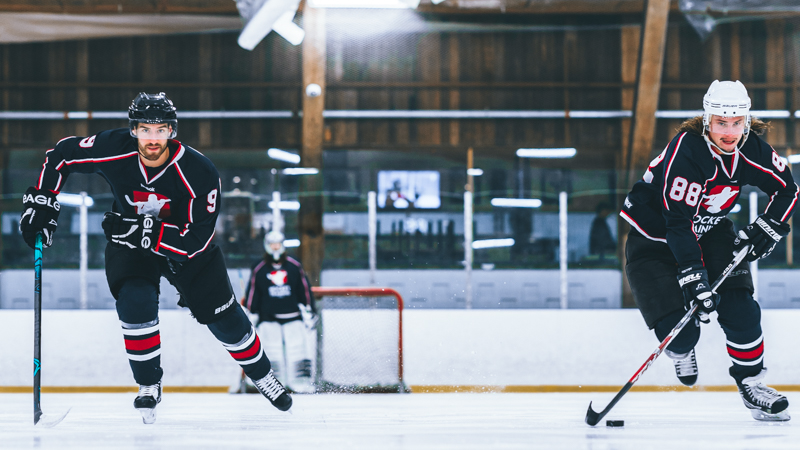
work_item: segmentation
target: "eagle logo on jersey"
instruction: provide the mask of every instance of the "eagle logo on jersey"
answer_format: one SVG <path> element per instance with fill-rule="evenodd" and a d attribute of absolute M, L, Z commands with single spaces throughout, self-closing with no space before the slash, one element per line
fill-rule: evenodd
<path fill-rule="evenodd" d="M 267 274 L 267 278 L 276 286 L 282 286 L 286 284 L 288 279 L 288 275 L 287 271 L 283 270 L 277 270 Z"/>
<path fill-rule="evenodd" d="M 719 213 L 723 210 L 731 206 L 739 194 L 739 187 L 725 186 L 720 185 L 712 188 L 707 195 L 703 195 L 701 204 L 709 213 L 714 214 Z"/>
<path fill-rule="evenodd" d="M 125 198 L 130 205 L 135 206 L 138 214 L 148 214 L 163 219 L 170 216 L 171 214 L 169 203 L 172 200 L 158 193 L 149 192 L 135 191 L 133 193 L 133 200 L 126 194 Z"/>

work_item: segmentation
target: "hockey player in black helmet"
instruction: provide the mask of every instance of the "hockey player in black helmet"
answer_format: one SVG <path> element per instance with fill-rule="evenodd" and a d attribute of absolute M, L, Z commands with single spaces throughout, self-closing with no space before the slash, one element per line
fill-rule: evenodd
<path fill-rule="evenodd" d="M 753 297 L 753 283 L 747 262 L 766 257 L 790 230 L 788 222 L 797 203 L 799 190 L 785 161 L 759 135 L 769 126 L 750 115 L 751 102 L 744 85 L 738 81 L 713 81 L 703 99 L 704 114 L 684 122 L 671 142 L 650 164 L 642 179 L 635 184 L 625 200 L 621 215 L 631 226 L 626 246 L 626 272 L 634 298 L 649 328 L 654 330 L 658 339 L 662 341 L 694 303 L 699 307 L 696 323 L 688 325 L 672 341 L 664 352 L 673 360 L 678 378 L 685 385 L 692 386 L 699 376 L 694 348 L 700 337 L 700 322 L 709 322 L 709 312 L 718 311 L 718 321 L 726 336 L 727 351 L 732 363 L 729 372 L 734 379 L 744 403 L 756 420 L 789 421 L 787 398 L 761 382 L 766 373 L 760 307 Z M 756 186 L 772 199 L 762 214 L 750 225 L 735 233 L 732 221 L 728 217 L 745 185 Z M 711 284 L 731 261 L 733 254 L 752 244 L 744 262 L 735 268 L 715 293 L 710 290 Z"/>
<path fill-rule="evenodd" d="M 197 321 L 207 327 L 251 379 L 260 392 L 279 410 L 286 411 L 292 406 L 292 399 L 274 375 L 257 333 L 234 296 L 220 249 L 212 243 L 216 220 L 220 210 L 220 177 L 211 160 L 175 139 L 178 124 L 175 106 L 164 93 L 153 94 L 139 93 L 129 108 L 129 128 L 109 130 L 87 137 L 70 137 L 61 140 L 49 151 L 36 185 L 27 190 L 23 200 L 25 210 L 20 222 L 20 229 L 26 243 L 33 248 L 37 234 L 43 234 L 45 247 L 51 245 L 60 209 L 55 199 L 71 173 L 96 173 L 107 179 L 114 197 L 112 210 L 104 215 L 102 226 L 108 242 L 105 252 L 106 276 L 116 307 L 133 376 L 140 388 L 133 405 L 142 413 L 144 423 L 155 422 L 155 407 L 161 401 L 162 381 L 160 328 L 158 314 L 160 277 L 164 276 L 179 292 L 182 306 L 187 306 Z"/>
<path fill-rule="evenodd" d="M 258 316 L 257 325 L 258 334 L 263 338 L 263 344 L 269 355 L 275 355 L 272 360 L 275 376 L 294 392 L 309 393 L 313 392 L 314 364 L 316 349 L 316 309 L 310 285 L 300 262 L 285 254 L 284 234 L 275 230 L 264 236 L 265 253 L 263 259 L 255 264 L 252 269 L 249 283 L 245 291 L 244 306 Z"/>

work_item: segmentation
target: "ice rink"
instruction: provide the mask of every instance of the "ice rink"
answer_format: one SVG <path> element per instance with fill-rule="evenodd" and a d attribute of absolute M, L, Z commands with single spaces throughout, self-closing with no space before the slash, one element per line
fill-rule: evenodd
<path fill-rule="evenodd" d="M 57 415 L 71 408 L 64 421 L 51 429 L 32 426 L 32 394 L 0 394 L 0 448 L 5 449 L 309 449 L 576 449 L 599 450 L 626 449 L 796 449 L 800 447 L 800 427 L 796 420 L 783 423 L 768 423 L 753 421 L 736 392 L 684 392 L 646 393 L 629 392 L 606 418 L 625 420 L 624 428 L 588 427 L 583 420 L 590 401 L 599 412 L 615 393 L 447 394 L 297 395 L 291 414 L 277 412 L 260 395 L 197 394 L 165 393 L 154 425 L 144 425 L 131 404 L 135 394 L 42 394 L 44 414 Z M 800 395 L 789 391 L 790 403 L 796 405 Z"/>

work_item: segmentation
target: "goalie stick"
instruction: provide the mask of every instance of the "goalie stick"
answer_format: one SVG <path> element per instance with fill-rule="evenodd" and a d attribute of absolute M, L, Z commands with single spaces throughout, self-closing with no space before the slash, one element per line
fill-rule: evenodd
<path fill-rule="evenodd" d="M 650 366 L 668 345 L 680 332 L 697 311 L 699 305 L 695 305 L 689 310 L 661 343 L 611 401 L 601 412 L 594 412 L 591 401 L 584 421 L 591 426 L 595 426 L 631 388 L 633 385 Z M 718 288 L 734 269 L 737 266 L 743 261 L 752 246 L 748 245 L 737 253 L 732 261 L 722 272 L 718 278 L 713 284 L 711 290 L 715 293 Z"/>
<path fill-rule="evenodd" d="M 41 329 L 42 301 L 41 297 L 42 277 L 42 235 L 40 232 L 36 237 L 34 256 L 35 281 L 34 286 L 34 371 L 33 391 L 34 411 L 34 425 L 38 424 L 45 427 L 53 427 L 62 421 L 70 410 L 68 409 L 63 415 L 57 416 L 44 415 L 42 411 L 40 402 L 41 380 Z"/>

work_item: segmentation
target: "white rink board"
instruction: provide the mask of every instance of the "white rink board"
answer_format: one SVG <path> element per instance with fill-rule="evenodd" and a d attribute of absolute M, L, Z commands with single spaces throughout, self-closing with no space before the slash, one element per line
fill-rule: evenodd
<path fill-rule="evenodd" d="M 404 312 L 404 370 L 406 385 L 474 385 L 491 386 L 514 385 L 591 385 L 622 386 L 659 343 L 635 310 L 413 310 Z M 126 357 L 119 323 L 114 310 L 45 310 L 43 315 L 42 386 L 130 386 L 134 384 Z M 160 313 L 162 340 L 162 364 L 165 370 L 164 383 L 169 386 L 229 386 L 238 379 L 238 367 L 206 328 L 196 323 L 185 310 L 165 310 Z M 800 340 L 800 310 L 771 310 L 762 310 L 769 384 L 800 385 L 800 360 L 795 347 Z M 0 341 L 7 344 L 0 347 L 0 386 L 31 386 L 33 312 L 29 310 L 0 310 Z M 697 348 L 700 371 L 699 385 L 732 385 L 727 369 L 730 365 L 725 348 L 724 337 L 712 313 L 712 323 L 703 326 L 701 340 Z M 674 371 L 668 358 L 661 356 L 639 381 L 639 385 L 676 385 Z M 367 325 L 355 323 L 342 331 L 361 328 Z"/>

